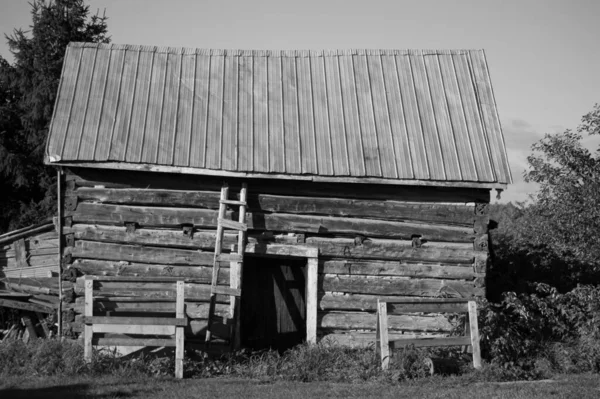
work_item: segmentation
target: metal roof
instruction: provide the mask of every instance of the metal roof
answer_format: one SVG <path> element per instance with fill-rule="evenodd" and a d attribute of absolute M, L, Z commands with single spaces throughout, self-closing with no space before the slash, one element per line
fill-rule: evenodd
<path fill-rule="evenodd" d="M 62 164 L 263 177 L 300 178 L 317 177 L 360 181 L 434 185 L 438 182 L 473 183 L 490 187 L 502 187 L 512 182 L 505 147 L 484 52 L 480 50 L 359 50 L 323 51 L 215 50 L 87 43 L 71 43 L 67 49 L 47 146 L 47 163 Z"/>

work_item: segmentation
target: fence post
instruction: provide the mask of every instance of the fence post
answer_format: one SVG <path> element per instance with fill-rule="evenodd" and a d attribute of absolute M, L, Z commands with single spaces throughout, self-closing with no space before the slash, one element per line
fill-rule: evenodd
<path fill-rule="evenodd" d="M 175 329 L 176 348 L 175 359 L 175 378 L 182 379 L 183 377 L 183 369 L 184 347 L 184 326 L 177 326 Z M 184 309 L 184 281 L 177 281 L 176 285 L 177 289 L 176 296 L 176 318 L 185 318 Z"/>
<path fill-rule="evenodd" d="M 84 358 L 87 363 L 92 362 L 93 328 L 92 324 L 88 324 L 87 319 L 84 329 Z M 92 279 L 86 278 L 85 281 L 85 300 L 84 305 L 85 307 L 84 312 L 86 319 L 92 317 L 93 315 L 93 286 L 94 282 Z"/>
<path fill-rule="evenodd" d="M 469 301 L 468 304 L 469 321 L 471 344 L 473 352 L 473 365 L 476 370 L 482 367 L 479 337 L 477 318 L 477 310 L 475 301 Z"/>
<path fill-rule="evenodd" d="M 378 299 L 377 311 L 378 317 L 377 324 L 378 322 L 379 338 L 379 350 L 380 352 L 382 369 L 387 370 L 389 366 L 390 357 L 389 344 L 388 331 L 387 308 L 387 302 L 380 302 Z"/>

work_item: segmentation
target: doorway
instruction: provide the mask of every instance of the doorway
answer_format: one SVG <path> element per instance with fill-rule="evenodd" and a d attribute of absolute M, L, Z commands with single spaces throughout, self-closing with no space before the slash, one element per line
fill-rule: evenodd
<path fill-rule="evenodd" d="M 256 350 L 270 348 L 282 352 L 306 340 L 306 259 L 247 257 L 244 266 L 241 305 L 241 342 L 243 346 Z"/>

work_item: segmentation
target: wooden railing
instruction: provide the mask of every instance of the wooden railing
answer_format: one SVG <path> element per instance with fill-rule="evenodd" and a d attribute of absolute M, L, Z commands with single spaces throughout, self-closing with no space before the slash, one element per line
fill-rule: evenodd
<path fill-rule="evenodd" d="M 380 355 L 382 368 L 386 370 L 389 366 L 391 350 L 408 346 L 421 347 L 466 346 L 471 346 L 473 357 L 473 365 L 476 369 L 481 367 L 481 358 L 479 342 L 476 302 L 468 299 L 437 298 L 431 299 L 406 300 L 390 302 L 378 301 L 377 308 L 377 323 L 376 348 Z M 388 314 L 405 314 L 407 313 L 468 313 L 468 335 L 455 337 L 429 337 L 409 339 L 389 340 L 388 331 Z"/>
<path fill-rule="evenodd" d="M 183 378 L 184 338 L 184 328 L 188 322 L 184 312 L 184 281 L 172 278 L 108 277 L 92 276 L 85 276 L 84 356 L 86 361 L 91 362 L 94 345 L 113 346 L 175 347 L 175 378 Z M 175 317 L 99 316 L 94 316 L 94 284 L 108 281 L 113 282 L 148 283 L 152 282 L 173 283 L 176 287 Z M 106 337 L 94 337 L 94 333 L 115 334 L 124 334 L 116 338 Z M 128 337 L 128 334 L 141 335 L 151 335 L 155 337 L 141 338 Z M 168 338 L 156 338 L 156 336 L 171 336 Z"/>

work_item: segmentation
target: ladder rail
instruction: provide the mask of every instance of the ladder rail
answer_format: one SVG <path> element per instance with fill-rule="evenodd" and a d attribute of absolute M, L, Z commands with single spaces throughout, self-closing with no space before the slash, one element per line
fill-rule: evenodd
<path fill-rule="evenodd" d="M 240 264 L 240 270 L 243 263 L 243 258 L 246 236 L 247 225 L 246 222 L 247 194 L 247 184 L 242 182 L 239 201 L 229 200 L 229 187 L 227 183 L 224 183 L 221 190 L 219 212 L 217 222 L 217 227 L 213 265 L 211 284 L 211 291 L 208 315 L 208 322 L 205 340 L 207 348 L 212 340 L 212 328 L 216 304 L 216 296 L 219 294 L 230 294 L 230 303 L 234 304 L 232 314 L 233 322 L 230 331 L 230 345 L 234 346 L 235 335 L 237 331 L 237 322 L 240 302 L 241 286 L 236 289 L 217 287 L 220 268 L 220 263 L 224 258 L 222 253 L 223 237 L 225 228 L 238 229 L 237 252 L 237 257 L 232 254 L 227 254 L 231 260 Z M 238 222 L 231 221 L 225 218 L 227 205 L 232 205 L 239 206 L 239 211 Z"/>

